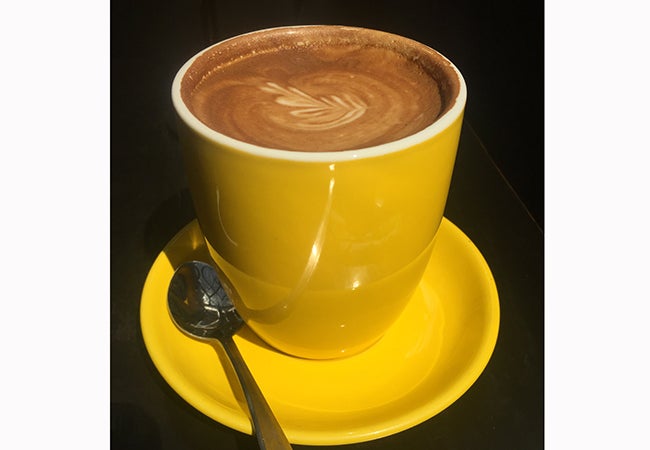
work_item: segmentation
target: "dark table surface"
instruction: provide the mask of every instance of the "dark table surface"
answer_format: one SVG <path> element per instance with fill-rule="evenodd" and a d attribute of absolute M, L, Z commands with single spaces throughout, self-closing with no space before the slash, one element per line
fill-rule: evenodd
<path fill-rule="evenodd" d="M 111 272 L 110 359 L 110 434 L 112 449 L 257 449 L 256 440 L 213 421 L 193 408 L 172 390 L 155 368 L 143 343 L 139 319 L 140 296 L 149 268 L 163 247 L 194 215 L 181 162 L 169 94 L 171 79 L 181 63 L 193 53 L 170 44 L 168 55 L 161 48 L 145 57 L 137 51 L 115 53 L 111 60 L 111 215 L 110 268 Z M 470 121 L 465 121 L 445 216 L 463 230 L 482 252 L 492 271 L 499 291 L 501 319 L 498 341 L 487 367 L 475 383 L 463 396 L 442 412 L 418 426 L 382 439 L 346 446 L 352 449 L 543 449 L 544 442 L 544 235 L 488 154 Z M 117 49 L 126 43 L 116 42 Z"/>

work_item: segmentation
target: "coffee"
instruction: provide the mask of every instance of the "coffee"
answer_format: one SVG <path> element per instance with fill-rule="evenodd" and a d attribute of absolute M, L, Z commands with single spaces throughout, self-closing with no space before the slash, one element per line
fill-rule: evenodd
<path fill-rule="evenodd" d="M 402 37 L 377 31 L 345 27 L 320 26 L 274 29 L 233 38 L 209 49 L 195 60 L 183 79 L 181 95 L 188 108 L 205 125 L 234 139 L 269 148 L 300 151 L 338 151 L 364 148 L 391 142 L 413 134 L 429 126 L 449 108 L 458 91 L 459 81 L 448 61 L 430 48 Z"/>
<path fill-rule="evenodd" d="M 178 117 L 178 135 L 189 188 L 208 255 L 223 276 L 221 280 L 239 294 L 232 299 L 250 329 L 272 347 L 298 357 L 322 359 L 353 355 L 370 347 L 383 336 L 420 287 L 443 216 L 463 120 L 466 91 L 461 73 L 438 52 L 409 39 L 373 30 L 335 26 L 295 26 L 254 32 L 217 43 L 188 60 L 173 78 L 171 100 Z"/>

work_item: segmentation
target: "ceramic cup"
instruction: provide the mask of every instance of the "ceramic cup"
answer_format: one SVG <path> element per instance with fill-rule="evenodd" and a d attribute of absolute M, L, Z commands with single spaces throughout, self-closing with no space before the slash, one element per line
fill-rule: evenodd
<path fill-rule="evenodd" d="M 418 58 L 434 60 L 438 68 L 431 75 L 448 93 L 446 110 L 430 125 L 406 137 L 371 147 L 340 151 L 294 151 L 265 147 L 233 138 L 211 129 L 193 114 L 181 95 L 183 84 L 197 78 L 197 62 L 218 58 L 222 48 L 259 41 L 263 33 L 297 35 L 310 32 L 310 25 L 257 31 L 220 42 L 194 56 L 179 70 L 173 82 L 172 100 L 179 119 L 179 132 L 187 177 L 199 224 L 214 262 L 238 295 L 234 304 L 250 328 L 262 339 L 280 351 L 300 357 L 320 359 L 350 356 L 375 344 L 398 317 L 419 284 L 435 242 L 436 233 L 442 219 L 455 160 L 466 99 L 466 88 L 460 72 L 443 56 L 419 42 L 382 32 L 330 26 L 327 33 L 346 33 L 353 38 L 358 31 L 379 41 L 393 40 Z"/>

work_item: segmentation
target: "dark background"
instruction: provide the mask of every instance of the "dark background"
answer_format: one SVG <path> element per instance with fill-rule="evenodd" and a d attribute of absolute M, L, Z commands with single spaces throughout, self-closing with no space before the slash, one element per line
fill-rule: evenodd
<path fill-rule="evenodd" d="M 438 50 L 454 62 L 464 75 L 468 88 L 465 126 L 474 129 L 488 152 L 541 228 L 544 222 L 544 172 L 543 81 L 544 1 L 484 0 L 252 0 L 192 0 L 142 1 L 113 0 L 111 4 L 111 41 L 112 89 L 132 88 L 131 105 L 112 105 L 113 109 L 123 106 L 137 109 L 138 103 L 168 97 L 172 78 L 184 62 L 207 45 L 235 35 L 261 28 L 293 24 L 338 24 L 370 27 L 403 35 L 422 42 Z M 137 120 L 154 120 L 147 117 L 133 117 Z M 133 70 L 133 77 L 128 81 L 128 70 Z"/>

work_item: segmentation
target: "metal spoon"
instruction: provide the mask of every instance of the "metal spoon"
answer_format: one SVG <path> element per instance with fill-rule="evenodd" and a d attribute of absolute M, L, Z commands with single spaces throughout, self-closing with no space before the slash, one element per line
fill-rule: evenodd
<path fill-rule="evenodd" d="M 232 338 L 234 334 L 243 324 L 243 320 L 236 311 L 226 291 L 227 287 L 221 284 L 214 268 L 204 262 L 193 261 L 184 263 L 174 272 L 168 292 L 168 305 L 171 317 L 178 328 L 189 336 L 207 341 L 218 340 L 222 345 L 234 368 L 244 393 L 253 422 L 253 430 L 256 435 L 260 448 L 264 450 L 282 450 L 291 449 L 289 442 L 257 385 Z M 231 296 L 237 293 L 229 292 Z"/>

